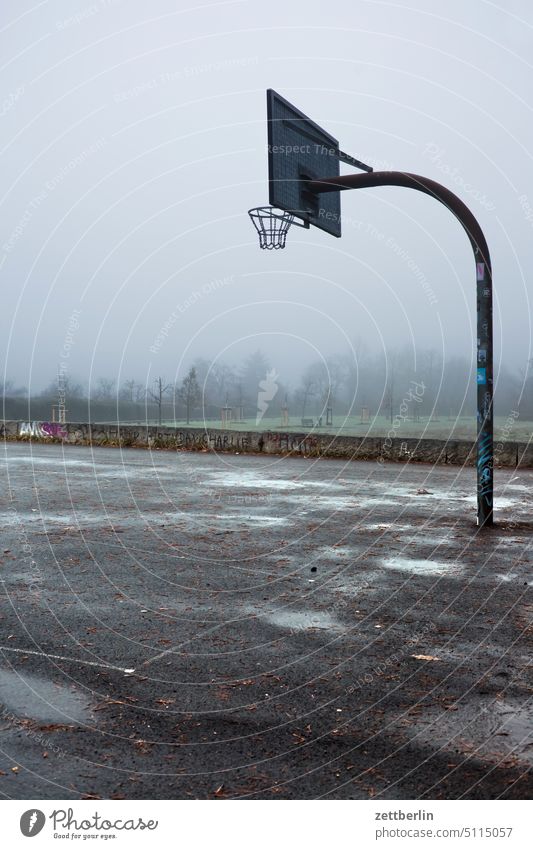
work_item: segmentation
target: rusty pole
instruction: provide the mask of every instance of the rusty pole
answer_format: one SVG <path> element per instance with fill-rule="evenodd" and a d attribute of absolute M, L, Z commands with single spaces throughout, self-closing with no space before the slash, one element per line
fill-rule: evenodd
<path fill-rule="evenodd" d="M 396 186 L 413 189 L 432 196 L 450 210 L 459 221 L 468 235 L 474 254 L 476 269 L 477 297 L 477 519 L 479 527 L 488 527 L 493 525 L 493 339 L 492 316 L 492 274 L 490 257 L 487 243 L 480 225 L 468 207 L 453 193 L 442 185 L 428 178 L 410 173 L 390 171 L 348 175 L 310 181 L 305 185 L 308 190 L 317 193 L 384 186 Z"/>

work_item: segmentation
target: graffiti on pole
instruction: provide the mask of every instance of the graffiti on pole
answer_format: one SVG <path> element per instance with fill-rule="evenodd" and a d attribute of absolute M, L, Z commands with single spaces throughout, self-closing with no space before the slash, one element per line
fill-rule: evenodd
<path fill-rule="evenodd" d="M 488 509 L 492 508 L 492 475 L 493 471 L 492 466 L 493 461 L 492 454 L 492 439 L 490 434 L 483 433 L 479 435 L 477 464 L 478 472 L 478 497 L 484 501 Z"/>

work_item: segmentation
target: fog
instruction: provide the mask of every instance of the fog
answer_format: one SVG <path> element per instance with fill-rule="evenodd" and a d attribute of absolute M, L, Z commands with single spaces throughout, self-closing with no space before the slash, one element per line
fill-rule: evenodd
<path fill-rule="evenodd" d="M 159 374 L 176 383 L 198 357 L 237 364 L 260 348 L 286 386 L 296 383 L 307 363 L 336 354 L 355 357 L 361 345 L 377 354 L 394 349 L 410 350 L 415 365 L 420 351 L 435 349 L 443 360 L 462 355 L 471 361 L 475 348 L 475 277 L 471 247 L 461 227 L 445 208 L 430 198 L 397 187 L 342 194 L 343 236 L 337 240 L 318 230 L 291 228 L 285 251 L 261 251 L 246 210 L 268 202 L 265 88 L 273 87 L 340 140 L 342 149 L 380 169 L 397 169 L 423 174 L 444 183 L 469 205 L 485 231 L 492 255 L 495 297 L 495 358 L 517 374 L 525 372 L 531 353 L 531 307 L 533 196 L 531 144 L 533 10 L 528 2 L 435 2 L 336 2 L 217 2 L 197 5 L 167 0 L 91 0 L 35 3 L 5 0 L 1 9 L 3 166 L 0 267 L 3 285 L 2 346 L 4 377 L 36 390 L 53 381 L 61 362 L 70 377 L 88 386 L 104 374 L 119 384 L 132 377 L 148 384 Z"/>

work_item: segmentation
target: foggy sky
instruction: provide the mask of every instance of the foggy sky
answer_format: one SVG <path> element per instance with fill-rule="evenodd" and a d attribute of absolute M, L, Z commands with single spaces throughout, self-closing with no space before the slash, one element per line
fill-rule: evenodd
<path fill-rule="evenodd" d="M 55 0 L 51 3 L 4 0 L 0 11 L 2 154 L 0 269 L 2 280 L 2 351 L 6 376 L 27 386 L 49 384 L 62 360 L 71 375 L 86 383 L 102 375 L 147 380 L 162 373 L 168 381 L 180 378 L 196 355 L 236 362 L 258 347 L 267 352 L 282 381 L 290 382 L 300 364 L 337 352 L 348 353 L 362 338 L 371 349 L 435 347 L 446 356 L 475 352 L 475 278 L 471 248 L 462 229 L 445 208 L 429 198 L 397 187 L 342 194 L 343 236 L 339 241 L 316 229 L 291 229 L 286 251 L 261 252 L 246 209 L 268 203 L 265 89 L 271 86 L 338 138 L 342 149 L 378 168 L 415 171 L 444 183 L 469 205 L 485 230 L 493 260 L 495 296 L 495 355 L 518 369 L 531 357 L 531 304 L 533 213 L 532 123 L 533 9 L 528 2 L 410 0 L 409 9 L 399 2 L 242 2 L 187 3 L 168 0 Z"/>

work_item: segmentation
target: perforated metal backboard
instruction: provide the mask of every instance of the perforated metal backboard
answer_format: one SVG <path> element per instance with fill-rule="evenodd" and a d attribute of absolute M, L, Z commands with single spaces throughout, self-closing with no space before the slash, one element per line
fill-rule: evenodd
<path fill-rule="evenodd" d="M 267 89 L 269 202 L 273 206 L 291 213 L 305 221 L 337 237 L 341 236 L 340 192 L 331 192 L 318 195 L 305 191 L 305 180 L 322 179 L 339 175 L 338 141 L 273 90 Z"/>

